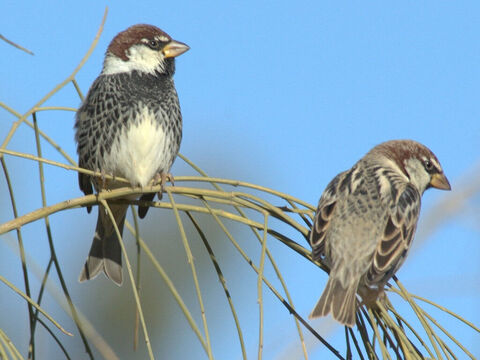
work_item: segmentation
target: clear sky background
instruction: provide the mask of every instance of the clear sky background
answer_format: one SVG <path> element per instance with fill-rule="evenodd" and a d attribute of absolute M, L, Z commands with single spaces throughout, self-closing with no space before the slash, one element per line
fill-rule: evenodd
<path fill-rule="evenodd" d="M 76 77 L 84 94 L 101 70 L 105 50 L 114 35 L 137 22 L 159 26 L 177 40 L 187 43 L 192 49 L 178 58 L 175 80 L 184 119 L 184 136 L 180 151 L 213 176 L 249 181 L 285 192 L 315 205 L 328 182 L 339 172 L 350 167 L 373 146 L 388 139 L 410 138 L 425 144 L 436 153 L 453 187 L 451 194 L 430 189 L 423 198 L 422 220 L 433 210 L 443 212 L 437 205 L 448 196 L 459 194 L 467 183 L 478 182 L 480 153 L 480 30 L 480 3 L 473 1 L 356 1 L 345 3 L 334 1 L 166 1 L 65 2 L 3 1 L 0 5 L 0 34 L 34 51 L 32 57 L 0 41 L 0 100 L 22 114 L 73 71 L 89 47 L 108 3 L 109 15 L 97 49 Z M 439 303 L 479 325 L 480 321 L 480 269 L 479 200 L 478 192 L 464 211 L 446 221 L 412 253 L 398 274 L 409 290 Z M 105 313 L 115 307 L 117 297 L 131 297 L 130 289 L 118 289 L 103 279 L 80 285 L 76 280 L 91 243 L 96 217 L 79 208 L 51 218 L 61 261 L 67 266 L 66 279 L 79 303 L 82 295 L 94 300 L 107 287 L 114 296 L 82 309 L 96 325 L 112 321 Z M 307 317 L 326 284 L 326 274 L 270 238 L 288 282 L 298 312 Z M 290 315 L 266 289 L 265 359 L 297 358 L 296 335 Z M 7 158 L 18 194 L 19 215 L 41 207 L 36 164 Z M 240 290 L 237 299 L 243 312 L 247 345 L 251 357 L 256 356 L 258 316 L 254 276 L 245 286 L 233 267 L 230 281 L 247 293 L 245 300 Z M 227 306 L 219 290 L 219 296 L 206 307 L 218 337 L 212 339 L 218 358 L 241 358 L 232 322 L 216 314 L 216 306 Z M 76 159 L 72 112 L 39 114 L 40 128 L 54 138 L 66 152 Z M 80 196 L 75 174 L 46 167 L 48 204 Z M 22 312 L 11 290 L 1 290 L 0 327 L 22 346 L 28 328 L 7 314 Z M 154 336 L 181 339 L 182 346 L 165 346 L 173 358 L 198 354 L 199 359 L 205 355 L 180 316 L 171 325 L 179 333 L 155 331 Z M 19 286 L 23 285 L 18 260 L 5 245 L 15 239 L 13 234 L 0 236 L 0 273 Z M 42 223 L 24 228 L 27 251 L 44 267 L 48 252 Z M 444 316 L 441 323 L 480 357 L 480 335 Z M 35 153 L 33 132 L 25 126 L 13 139 L 8 149 Z M 341 349 L 343 329 L 325 320 L 311 322 L 318 331 Z M 78 107 L 79 99 L 71 85 L 46 104 Z M 0 224 L 12 218 L 3 174 L 0 178 Z M 120 343 L 131 351 L 131 327 L 106 338 L 114 348 Z M 15 118 L 0 109 L 0 138 L 2 142 Z M 310 339 L 312 359 L 325 358 L 323 349 Z M 179 160 L 172 169 L 174 175 L 194 174 Z M 45 146 L 44 157 L 62 162 L 56 151 Z M 145 223 L 151 225 L 166 212 L 151 212 Z M 108 316 L 135 311 L 131 302 Z M 42 354 L 60 354 L 51 342 Z M 184 288 L 184 295 L 194 297 L 192 288 Z M 161 313 L 160 305 L 153 302 L 150 307 Z M 174 230 L 171 240 L 181 242 Z M 252 272 L 239 260 L 246 274 Z M 82 352 L 78 339 L 73 344 Z M 171 251 L 159 246 L 159 253 Z M 303 238 L 294 239 L 305 246 Z M 220 236 L 218 242 L 228 241 Z"/>

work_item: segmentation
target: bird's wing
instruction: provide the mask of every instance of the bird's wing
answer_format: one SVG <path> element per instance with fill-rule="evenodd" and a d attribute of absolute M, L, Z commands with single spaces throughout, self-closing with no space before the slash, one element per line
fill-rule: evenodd
<path fill-rule="evenodd" d="M 382 236 L 381 240 L 378 244 L 374 254 L 373 261 L 366 276 L 366 281 L 367 285 L 378 285 L 388 280 L 402 264 L 406 256 L 415 232 L 421 204 L 421 196 L 417 189 L 411 184 L 407 184 L 404 188 L 398 191 L 395 201 L 395 205 L 390 209 Z"/>
<path fill-rule="evenodd" d="M 93 189 L 91 181 L 89 175 L 82 173 L 79 172 L 78 175 L 79 186 L 81 190 L 85 195 L 89 195 L 93 193 Z M 82 160 L 80 159 L 79 163 L 79 167 L 84 168 L 84 165 Z M 90 213 L 92 208 L 91 206 L 87 206 L 87 212 Z"/>
<path fill-rule="evenodd" d="M 114 124 L 119 112 L 112 111 L 112 98 L 113 96 L 110 83 L 107 79 L 103 80 L 100 77 L 95 80 L 90 89 L 84 102 L 77 112 L 75 125 L 76 133 L 75 137 L 78 144 L 79 163 L 79 167 L 86 168 L 92 170 L 102 170 L 96 168 L 95 154 L 109 152 L 111 144 L 100 137 L 110 130 L 107 124 Z M 80 188 L 86 196 L 93 193 L 93 187 L 91 181 L 91 176 L 85 174 L 79 173 L 78 179 Z M 86 209 L 90 212 L 91 206 Z"/>
<path fill-rule="evenodd" d="M 115 81 L 111 77 L 99 76 L 93 83 L 82 105 L 77 111 L 75 125 L 75 138 L 78 144 L 78 162 L 80 167 L 96 171 L 101 171 L 101 165 L 100 158 L 111 151 L 112 142 L 113 133 L 119 129 L 121 123 L 128 112 L 123 111 L 122 106 L 125 107 L 126 99 L 120 97 L 115 90 Z M 80 189 L 87 195 L 92 193 L 91 177 L 88 175 L 79 175 L 79 181 Z"/>
<path fill-rule="evenodd" d="M 93 188 L 90 180 L 90 176 L 86 174 L 78 172 L 78 176 L 79 186 L 81 191 L 86 195 L 89 195 L 93 193 Z M 79 160 L 79 167 L 81 168 L 85 168 L 85 165 L 81 157 Z"/>
<path fill-rule="evenodd" d="M 320 198 L 309 240 L 312 250 L 312 255 L 314 260 L 322 260 L 325 254 L 325 241 L 326 233 L 330 223 L 338 197 L 339 189 L 339 185 L 347 175 L 347 170 L 337 175 L 328 185 Z"/>

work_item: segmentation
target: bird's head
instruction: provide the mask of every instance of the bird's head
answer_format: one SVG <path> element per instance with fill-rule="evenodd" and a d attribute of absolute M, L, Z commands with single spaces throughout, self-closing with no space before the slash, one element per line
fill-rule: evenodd
<path fill-rule="evenodd" d="M 439 161 L 433 152 L 425 146 L 415 141 L 409 140 L 391 140 L 377 146 L 372 150 L 386 157 L 394 162 L 398 167 L 409 179 L 412 184 L 415 185 L 421 194 L 427 189 L 431 187 L 444 190 L 451 190 L 450 184 L 444 173 Z"/>
<path fill-rule="evenodd" d="M 110 44 L 106 52 L 102 73 L 103 75 L 107 75 L 137 71 L 141 73 L 152 74 L 168 74 L 173 75 L 175 69 L 174 58 L 189 50 L 189 46 L 181 42 L 172 39 L 169 35 L 158 28 L 151 25 L 140 24 L 132 26 L 116 35 Z"/>

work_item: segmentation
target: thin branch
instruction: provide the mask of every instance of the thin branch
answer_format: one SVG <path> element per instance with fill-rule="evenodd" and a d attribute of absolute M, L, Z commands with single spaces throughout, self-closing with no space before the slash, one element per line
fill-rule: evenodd
<path fill-rule="evenodd" d="M 264 316 L 263 305 L 263 300 L 262 289 L 264 269 L 265 259 L 265 255 L 267 247 L 268 221 L 268 212 L 264 216 L 264 223 L 262 244 L 260 260 L 259 269 L 257 279 L 257 292 L 259 308 L 259 331 L 258 354 L 258 360 L 262 360 L 263 346 L 263 320 Z"/>
<path fill-rule="evenodd" d="M 125 246 L 120 232 L 117 225 L 116 220 L 108 204 L 105 200 L 102 200 L 101 203 L 106 210 L 110 219 L 111 220 L 121 247 L 122 253 L 125 260 L 127 270 L 131 284 L 132 290 L 142 326 L 145 338 L 146 345 L 150 360 L 154 360 L 153 352 L 145 321 L 141 304 L 137 290 L 134 277 L 131 266 Z"/>
<path fill-rule="evenodd" d="M 74 321 L 76 325 L 88 356 L 93 360 L 94 358 L 93 354 L 89 345 L 81 323 L 67 287 L 60 264 L 57 257 L 50 225 L 49 217 L 44 217 L 45 225 L 51 257 L 65 297 L 71 312 Z M 42 162 L 38 162 L 39 170 L 40 187 L 42 200 L 42 207 L 45 207 L 47 203 L 43 166 Z M 35 112 L 32 114 L 34 127 L 37 152 L 39 158 L 42 158 L 42 152 L 39 131 Z M 31 341 L 33 344 L 34 335 L 32 333 Z M 34 356 L 34 352 L 32 348 L 32 353 Z M 35 323 L 33 327 L 35 330 Z"/>
<path fill-rule="evenodd" d="M 9 44 L 31 55 L 34 55 L 34 53 L 26 48 L 8 39 L 2 35 L 0 33 L 0 39 L 3 40 Z"/>
<path fill-rule="evenodd" d="M 73 336 L 73 334 L 67 331 L 47 313 L 34 301 L 28 296 L 21 291 L 0 274 L 0 281 L 7 285 L 10 288 L 24 299 L 41 313 L 60 330 L 65 334 L 71 336 Z"/>
<path fill-rule="evenodd" d="M 13 124 L 3 143 L 0 147 L 1 149 L 5 149 L 8 144 L 19 126 L 39 107 L 44 103 L 51 97 L 68 83 L 73 80 L 75 76 L 78 72 L 83 66 L 88 59 L 95 48 L 102 32 L 106 19 L 108 11 L 108 7 L 106 7 L 102 21 L 98 31 L 89 49 L 79 64 L 69 76 L 63 81 L 59 84 L 41 99 L 17 121 L 13 123 Z M 3 154 L 0 153 L 0 159 L 3 158 Z"/>
<path fill-rule="evenodd" d="M 338 351 L 334 348 L 305 321 L 296 311 L 278 292 L 264 276 L 263 279 L 264 282 L 274 294 L 278 298 L 291 314 L 293 314 L 309 331 L 331 351 L 336 357 L 340 359 L 344 359 Z M 253 262 L 239 245 L 220 219 L 214 210 L 210 207 L 208 203 L 204 201 L 204 204 L 208 209 L 227 237 L 231 241 L 235 248 L 250 266 L 258 275 L 259 269 L 255 266 Z"/>
<path fill-rule="evenodd" d="M 25 287 L 26 297 L 31 298 L 30 285 L 25 256 L 25 251 L 23 243 L 23 239 L 21 230 L 16 228 L 18 246 L 20 257 L 23 276 Z M 13 214 L 16 220 L 18 217 L 17 207 L 12 184 L 5 160 L 4 158 L 0 157 L 0 160 L 7 184 L 8 189 L 12 208 Z M 30 337 L 33 338 L 34 326 L 34 314 L 32 305 L 28 302 L 27 304 L 29 319 L 30 333 Z"/>
<path fill-rule="evenodd" d="M 197 336 L 200 342 L 206 353 L 208 354 L 207 345 L 196 323 L 186 305 L 172 281 L 163 268 L 152 253 L 147 245 L 139 235 L 138 240 L 140 245 L 142 249 L 150 260 L 166 284 L 180 308 L 184 314 L 192 329 Z M 126 227 L 135 235 L 133 227 L 126 221 Z"/>
<path fill-rule="evenodd" d="M 210 337 L 208 329 L 208 325 L 207 321 L 202 297 L 199 283 L 194 261 L 193 255 L 190 248 L 180 216 L 179 212 L 173 197 L 172 192 L 168 187 L 166 190 L 170 200 L 179 229 L 182 240 L 187 257 L 187 261 L 190 266 L 195 286 L 195 288 L 203 322 L 207 347 L 207 354 L 210 360 L 214 359 L 213 358 L 212 350 L 210 341 Z"/>
<path fill-rule="evenodd" d="M 198 233 L 203 242 L 213 264 L 220 282 L 224 290 L 225 295 L 229 304 L 232 315 L 236 326 L 243 358 L 245 360 L 247 359 L 247 355 L 242 332 L 236 311 L 229 291 L 227 287 L 226 281 L 224 277 L 219 264 L 214 254 L 213 250 L 208 241 L 198 222 L 194 218 L 189 211 L 186 211 L 187 216 L 188 216 Z"/>

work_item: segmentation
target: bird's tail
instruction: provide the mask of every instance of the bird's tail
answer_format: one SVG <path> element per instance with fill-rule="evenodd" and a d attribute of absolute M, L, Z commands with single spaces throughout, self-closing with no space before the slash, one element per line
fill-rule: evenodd
<path fill-rule="evenodd" d="M 123 280 L 122 267 L 122 256 L 120 244 L 113 224 L 105 207 L 101 205 L 98 208 L 98 217 L 96 229 L 91 248 L 85 264 L 80 274 L 79 281 L 81 282 L 95 278 L 102 270 L 106 276 L 120 286 Z M 121 236 L 123 232 L 125 218 L 128 206 L 120 204 L 116 205 L 108 203 L 112 212 Z"/>
<path fill-rule="evenodd" d="M 325 289 L 321 297 L 309 317 L 314 318 L 328 315 L 331 311 L 334 318 L 341 323 L 350 327 L 354 326 L 356 322 L 355 320 L 356 308 L 356 295 L 358 283 L 358 280 L 351 284 L 346 288 L 343 287 L 340 280 L 331 273 Z"/>

